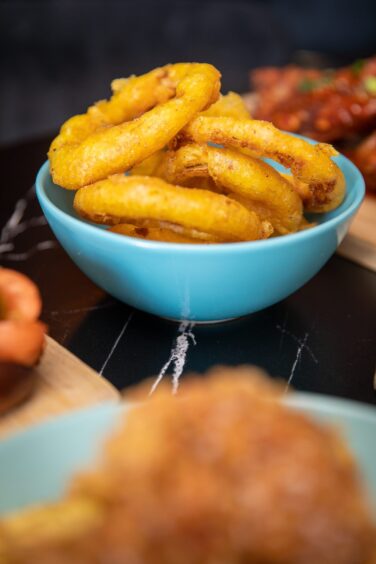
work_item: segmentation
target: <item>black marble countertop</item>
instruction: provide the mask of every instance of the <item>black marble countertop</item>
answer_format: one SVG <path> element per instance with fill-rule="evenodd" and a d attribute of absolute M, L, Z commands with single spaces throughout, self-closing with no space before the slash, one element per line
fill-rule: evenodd
<path fill-rule="evenodd" d="M 202 372 L 214 364 L 256 364 L 266 369 L 271 375 L 282 377 L 295 389 L 346 397 L 376 405 L 374 379 L 376 356 L 376 274 L 337 256 L 333 257 L 311 281 L 289 298 L 263 311 L 235 321 L 214 325 L 176 324 L 136 310 L 108 296 L 79 271 L 57 242 L 42 215 L 32 187 L 37 170 L 45 159 L 49 138 L 0 149 L 1 190 L 0 223 L 0 262 L 4 266 L 25 272 L 39 285 L 44 303 L 42 318 L 49 326 L 50 335 L 103 375 L 120 389 L 150 376 L 169 378 L 176 384 L 182 373 L 193 371 Z"/>

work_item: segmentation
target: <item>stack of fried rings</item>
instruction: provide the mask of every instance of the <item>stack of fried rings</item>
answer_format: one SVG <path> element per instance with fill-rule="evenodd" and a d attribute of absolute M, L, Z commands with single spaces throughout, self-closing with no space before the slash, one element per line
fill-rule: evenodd
<path fill-rule="evenodd" d="M 328 144 L 312 145 L 301 139 L 280 131 L 269 123 L 251 119 L 240 97 L 236 93 L 220 96 L 220 73 L 210 64 L 181 63 L 156 69 L 142 76 L 115 80 L 112 84 L 113 94 L 109 101 L 101 101 L 90 107 L 86 114 L 74 116 L 65 123 L 50 147 L 49 156 L 52 177 L 56 185 L 77 191 L 73 205 L 80 215 L 98 223 L 115 226 L 111 230 L 130 236 L 169 242 L 204 243 L 248 241 L 295 232 L 307 226 L 302 211 L 321 212 L 332 210 L 340 204 L 345 194 L 345 183 L 341 171 L 331 159 L 338 153 Z M 290 169 L 292 175 L 280 174 L 260 157 L 268 157 Z"/>

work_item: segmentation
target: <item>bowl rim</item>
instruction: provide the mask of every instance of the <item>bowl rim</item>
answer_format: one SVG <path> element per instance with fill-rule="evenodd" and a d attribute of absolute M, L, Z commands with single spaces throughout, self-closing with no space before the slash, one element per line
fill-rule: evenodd
<path fill-rule="evenodd" d="M 371 425 L 376 427 L 376 409 L 374 405 L 354 399 L 323 393 L 295 390 L 284 393 L 280 398 L 283 406 L 304 411 L 310 417 L 309 411 L 313 411 L 323 414 L 331 414 L 340 418 L 349 419 Z M 98 404 L 82 407 L 78 409 L 56 415 L 50 419 L 35 423 L 26 428 L 17 430 L 0 441 L 0 457 L 5 449 L 15 446 L 26 438 L 34 436 L 40 433 L 55 433 L 61 425 L 71 422 L 92 418 L 98 413 L 110 414 L 115 416 L 125 414 L 141 403 L 133 401 L 120 402 L 116 400 L 108 400 Z"/>
<path fill-rule="evenodd" d="M 37 196 L 40 204 L 46 208 L 62 222 L 82 230 L 88 234 L 99 236 L 121 245 L 151 250 L 174 251 L 203 254 L 214 255 L 218 253 L 227 253 L 257 251 L 284 246 L 293 245 L 301 241 L 307 241 L 322 233 L 329 231 L 353 216 L 363 201 L 365 194 L 365 184 L 363 176 L 357 167 L 347 158 L 340 153 L 336 158 L 337 163 L 342 171 L 343 162 L 355 177 L 352 187 L 353 193 L 352 199 L 344 210 L 337 215 L 311 228 L 294 233 L 263 240 L 223 243 L 217 243 L 212 245 L 185 243 L 174 243 L 139 239 L 111 232 L 96 225 L 74 217 L 70 215 L 53 203 L 46 193 L 45 182 L 51 178 L 48 160 L 42 165 L 37 174 L 35 183 Z M 311 139 L 306 139 L 311 142 Z"/>
<path fill-rule="evenodd" d="M 88 429 L 90 437 L 94 437 L 88 453 L 78 460 L 76 455 L 63 469 L 63 474 L 53 471 L 55 478 L 52 485 L 53 491 L 43 492 L 34 492 L 35 488 L 29 493 L 19 502 L 8 498 L 0 511 L 0 516 L 41 502 L 45 503 L 61 497 L 72 477 L 82 470 L 90 467 L 91 460 L 96 461 L 103 449 L 103 445 L 116 428 L 120 419 L 127 416 L 128 412 L 138 406 L 136 402 L 119 402 L 112 400 L 95 405 L 86 406 L 79 409 L 58 415 L 48 420 L 35 423 L 27 428 L 16 431 L 0 442 L 0 461 L 5 458 L 13 464 L 18 452 L 23 452 L 25 444 L 32 445 L 32 449 L 26 452 L 26 457 L 35 455 L 35 445 L 38 450 L 43 444 L 47 445 L 59 436 L 69 437 L 74 429 L 84 429 L 84 436 Z M 354 428 L 357 435 L 365 430 L 368 438 L 376 427 L 376 415 L 374 406 L 358 401 L 331 395 L 308 392 L 295 391 L 284 395 L 281 399 L 282 405 L 301 413 L 319 426 L 324 424 L 326 428 L 339 429 L 347 444 L 349 445 L 355 461 L 363 477 L 362 481 L 372 500 L 375 499 L 374 467 L 365 454 L 364 448 L 356 449 L 352 436 Z M 100 426 L 99 433 L 93 433 L 93 427 L 98 428 L 98 421 Z M 9 465 L 5 470 L 5 477 L 9 476 Z"/>

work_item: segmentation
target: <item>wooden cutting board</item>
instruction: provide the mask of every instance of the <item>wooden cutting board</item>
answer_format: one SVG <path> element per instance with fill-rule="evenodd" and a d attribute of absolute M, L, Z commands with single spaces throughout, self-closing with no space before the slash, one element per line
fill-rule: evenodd
<path fill-rule="evenodd" d="M 340 255 L 376 272 L 376 197 L 367 196 L 351 224 L 349 232 L 340 246 L 337 251 Z"/>
<path fill-rule="evenodd" d="M 38 376 L 38 382 L 34 394 L 23 404 L 0 417 L 0 439 L 12 433 L 33 424 L 47 420 L 54 416 L 76 409 L 107 401 L 120 401 L 120 393 L 106 380 L 47 335 L 46 347 L 40 363 L 35 369 Z"/>

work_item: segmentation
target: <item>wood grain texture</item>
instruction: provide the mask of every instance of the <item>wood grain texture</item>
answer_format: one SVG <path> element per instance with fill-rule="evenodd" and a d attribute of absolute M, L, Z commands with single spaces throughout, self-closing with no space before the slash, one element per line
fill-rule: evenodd
<path fill-rule="evenodd" d="M 376 271 L 376 197 L 367 196 L 354 219 L 352 223 L 348 234 L 340 246 L 337 251 L 340 255 L 353 261 L 371 270 Z"/>
<path fill-rule="evenodd" d="M 23 404 L 6 414 L 0 417 L 0 438 L 4 438 L 11 433 L 68 411 L 107 401 L 116 401 L 120 399 L 119 392 L 106 380 L 51 338 L 47 337 L 46 347 L 39 365 L 35 368 L 38 378 L 36 390 L 30 399 Z"/>

